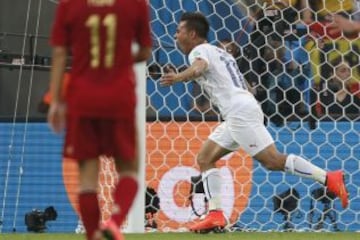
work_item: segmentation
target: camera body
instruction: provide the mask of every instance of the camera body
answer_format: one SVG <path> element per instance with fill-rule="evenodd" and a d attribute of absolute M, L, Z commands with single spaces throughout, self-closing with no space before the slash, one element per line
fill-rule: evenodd
<path fill-rule="evenodd" d="M 33 209 L 32 211 L 25 214 L 25 225 L 27 226 L 27 230 L 31 232 L 35 232 L 39 233 L 43 232 L 47 229 L 46 224 L 47 221 L 52 220 L 56 220 L 57 216 L 57 213 L 53 206 L 49 206 L 51 207 L 47 207 L 44 211 L 42 211 L 38 209 Z"/>

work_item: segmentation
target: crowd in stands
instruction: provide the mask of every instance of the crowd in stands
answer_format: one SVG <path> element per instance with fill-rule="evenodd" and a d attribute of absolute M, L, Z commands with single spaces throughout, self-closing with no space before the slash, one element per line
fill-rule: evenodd
<path fill-rule="evenodd" d="M 359 33 L 334 31 L 332 25 L 334 14 L 359 22 L 360 27 L 360 12 L 353 0 L 330 0 L 324 1 L 302 0 L 244 0 L 242 8 L 247 19 L 247 24 L 252 26 L 251 32 L 246 33 L 248 37 L 247 44 L 241 45 L 234 39 L 227 38 L 217 39 L 216 45 L 224 49 L 236 59 L 239 69 L 248 83 L 249 88 L 261 105 L 266 117 L 265 122 L 273 123 L 277 126 L 282 126 L 288 121 L 311 120 L 360 120 L 360 42 Z M 162 74 L 170 69 L 174 71 L 183 71 L 187 65 L 173 66 L 152 61 L 148 64 L 147 111 L 147 117 L 154 120 L 164 116 L 168 118 L 179 116 L 187 120 L 188 116 L 203 120 L 221 120 L 217 108 L 209 102 L 208 97 L 196 82 L 191 82 L 185 87 L 173 86 L 170 95 L 169 90 L 159 87 L 158 80 Z M 45 94 L 43 100 L 39 105 L 39 112 L 46 112 L 48 107 L 49 95 Z M 178 98 L 182 100 L 173 101 Z"/>
<path fill-rule="evenodd" d="M 240 46 L 236 39 L 218 39 L 217 45 L 233 55 L 251 90 L 261 105 L 266 116 L 266 120 L 280 127 L 289 121 L 316 119 L 325 120 L 360 120 L 360 67 L 359 63 L 360 51 L 360 41 L 357 34 L 338 31 L 332 31 L 331 26 L 333 14 L 339 14 L 347 18 L 357 20 L 357 7 L 352 0 L 339 1 L 335 0 L 322 1 L 302 0 L 260 0 L 254 1 L 246 0 L 245 15 L 249 16 L 248 20 L 252 27 L 247 44 Z M 211 119 L 218 119 L 218 112 L 215 106 L 210 104 L 206 95 L 196 83 L 191 83 L 191 100 L 188 109 L 191 114 Z M 152 63 L 148 70 L 150 80 L 155 81 L 165 71 L 166 67 Z M 148 97 L 148 113 L 155 114 L 156 110 L 152 105 L 152 97 Z M 186 66 L 176 66 L 175 71 L 181 71 Z"/>
<path fill-rule="evenodd" d="M 356 119 L 360 114 L 360 93 L 359 89 L 360 83 L 358 80 L 352 78 L 351 71 L 351 67 L 350 63 L 346 60 L 344 60 L 340 57 L 339 57 L 331 61 L 331 69 L 328 71 L 332 73 L 326 80 L 322 80 L 319 86 L 319 95 L 316 107 L 316 113 L 317 117 L 321 118 L 327 116 L 335 120 L 346 119 Z"/>
<path fill-rule="evenodd" d="M 247 24 L 252 26 L 252 30 L 247 33 L 248 39 L 247 43 L 240 46 L 238 40 L 229 38 L 217 39 L 216 45 L 224 49 L 236 59 L 239 69 L 248 83 L 249 88 L 261 105 L 266 117 L 265 122 L 281 126 L 289 121 L 312 120 L 360 120 L 360 41 L 358 33 L 350 32 L 334 31 L 332 25 L 334 14 L 350 19 L 360 24 L 360 11 L 353 0 L 330 0 L 324 1 L 302 0 L 243 0 L 242 8 L 247 19 Z M 186 87 L 173 86 L 170 94 L 168 89 L 160 87 L 157 80 L 168 70 L 179 71 L 186 69 L 186 65 L 172 66 L 151 61 L 147 70 L 148 82 L 146 102 L 148 119 L 153 120 L 163 117 L 167 119 L 180 116 L 184 119 L 191 117 L 197 120 L 220 120 L 221 118 L 216 107 L 210 103 L 206 94 L 196 82 L 189 82 Z M 50 96 L 47 92 L 38 107 L 40 112 L 47 112 Z"/>

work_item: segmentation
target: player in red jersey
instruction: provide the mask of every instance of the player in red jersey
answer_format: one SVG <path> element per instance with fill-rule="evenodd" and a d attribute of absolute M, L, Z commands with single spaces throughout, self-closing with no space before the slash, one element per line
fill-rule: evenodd
<path fill-rule="evenodd" d="M 53 52 L 50 89 L 53 97 L 48 116 L 48 120 L 52 129 L 58 133 L 66 126 L 64 155 L 78 160 L 79 170 L 79 202 L 81 218 L 86 230 L 87 239 L 122 239 L 119 229 L 127 214 L 136 194 L 138 187 L 136 176 L 137 172 L 137 142 L 135 120 L 136 97 L 135 92 L 135 78 L 133 70 L 134 62 L 144 61 L 150 56 L 152 43 L 150 34 L 149 17 L 149 11 L 146 0 L 61 0 L 58 5 L 52 31 L 51 40 Z M 101 154 L 114 156 L 119 178 L 114 190 L 114 209 L 110 220 L 100 226 L 100 215 L 97 193 L 99 162 L 98 158 Z M 61 86 L 67 58 L 70 51 L 72 56 L 72 72 L 64 102 L 61 98 Z M 139 47 L 136 52 L 132 53 L 132 41 L 138 42 Z"/>

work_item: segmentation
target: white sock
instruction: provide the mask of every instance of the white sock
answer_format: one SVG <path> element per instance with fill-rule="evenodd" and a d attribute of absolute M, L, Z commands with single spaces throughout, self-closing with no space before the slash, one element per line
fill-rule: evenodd
<path fill-rule="evenodd" d="M 209 210 L 212 210 L 221 209 L 221 192 L 222 178 L 220 172 L 220 170 L 216 168 L 212 168 L 202 173 L 202 178 L 205 194 L 209 202 Z"/>
<path fill-rule="evenodd" d="M 293 154 L 289 154 L 286 160 L 285 167 L 285 172 L 288 172 L 295 175 L 303 177 L 310 178 L 319 182 L 323 184 L 325 184 L 326 178 L 326 171 L 318 167 L 301 157 Z"/>

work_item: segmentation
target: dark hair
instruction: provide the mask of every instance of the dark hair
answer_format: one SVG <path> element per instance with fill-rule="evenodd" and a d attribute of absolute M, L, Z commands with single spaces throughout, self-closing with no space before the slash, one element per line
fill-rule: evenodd
<path fill-rule="evenodd" d="M 206 39 L 209 31 L 209 23 L 205 16 L 202 13 L 198 12 L 187 12 L 182 14 L 180 21 L 185 21 L 186 23 L 186 28 L 189 30 L 193 30 L 197 33 L 199 37 Z"/>

